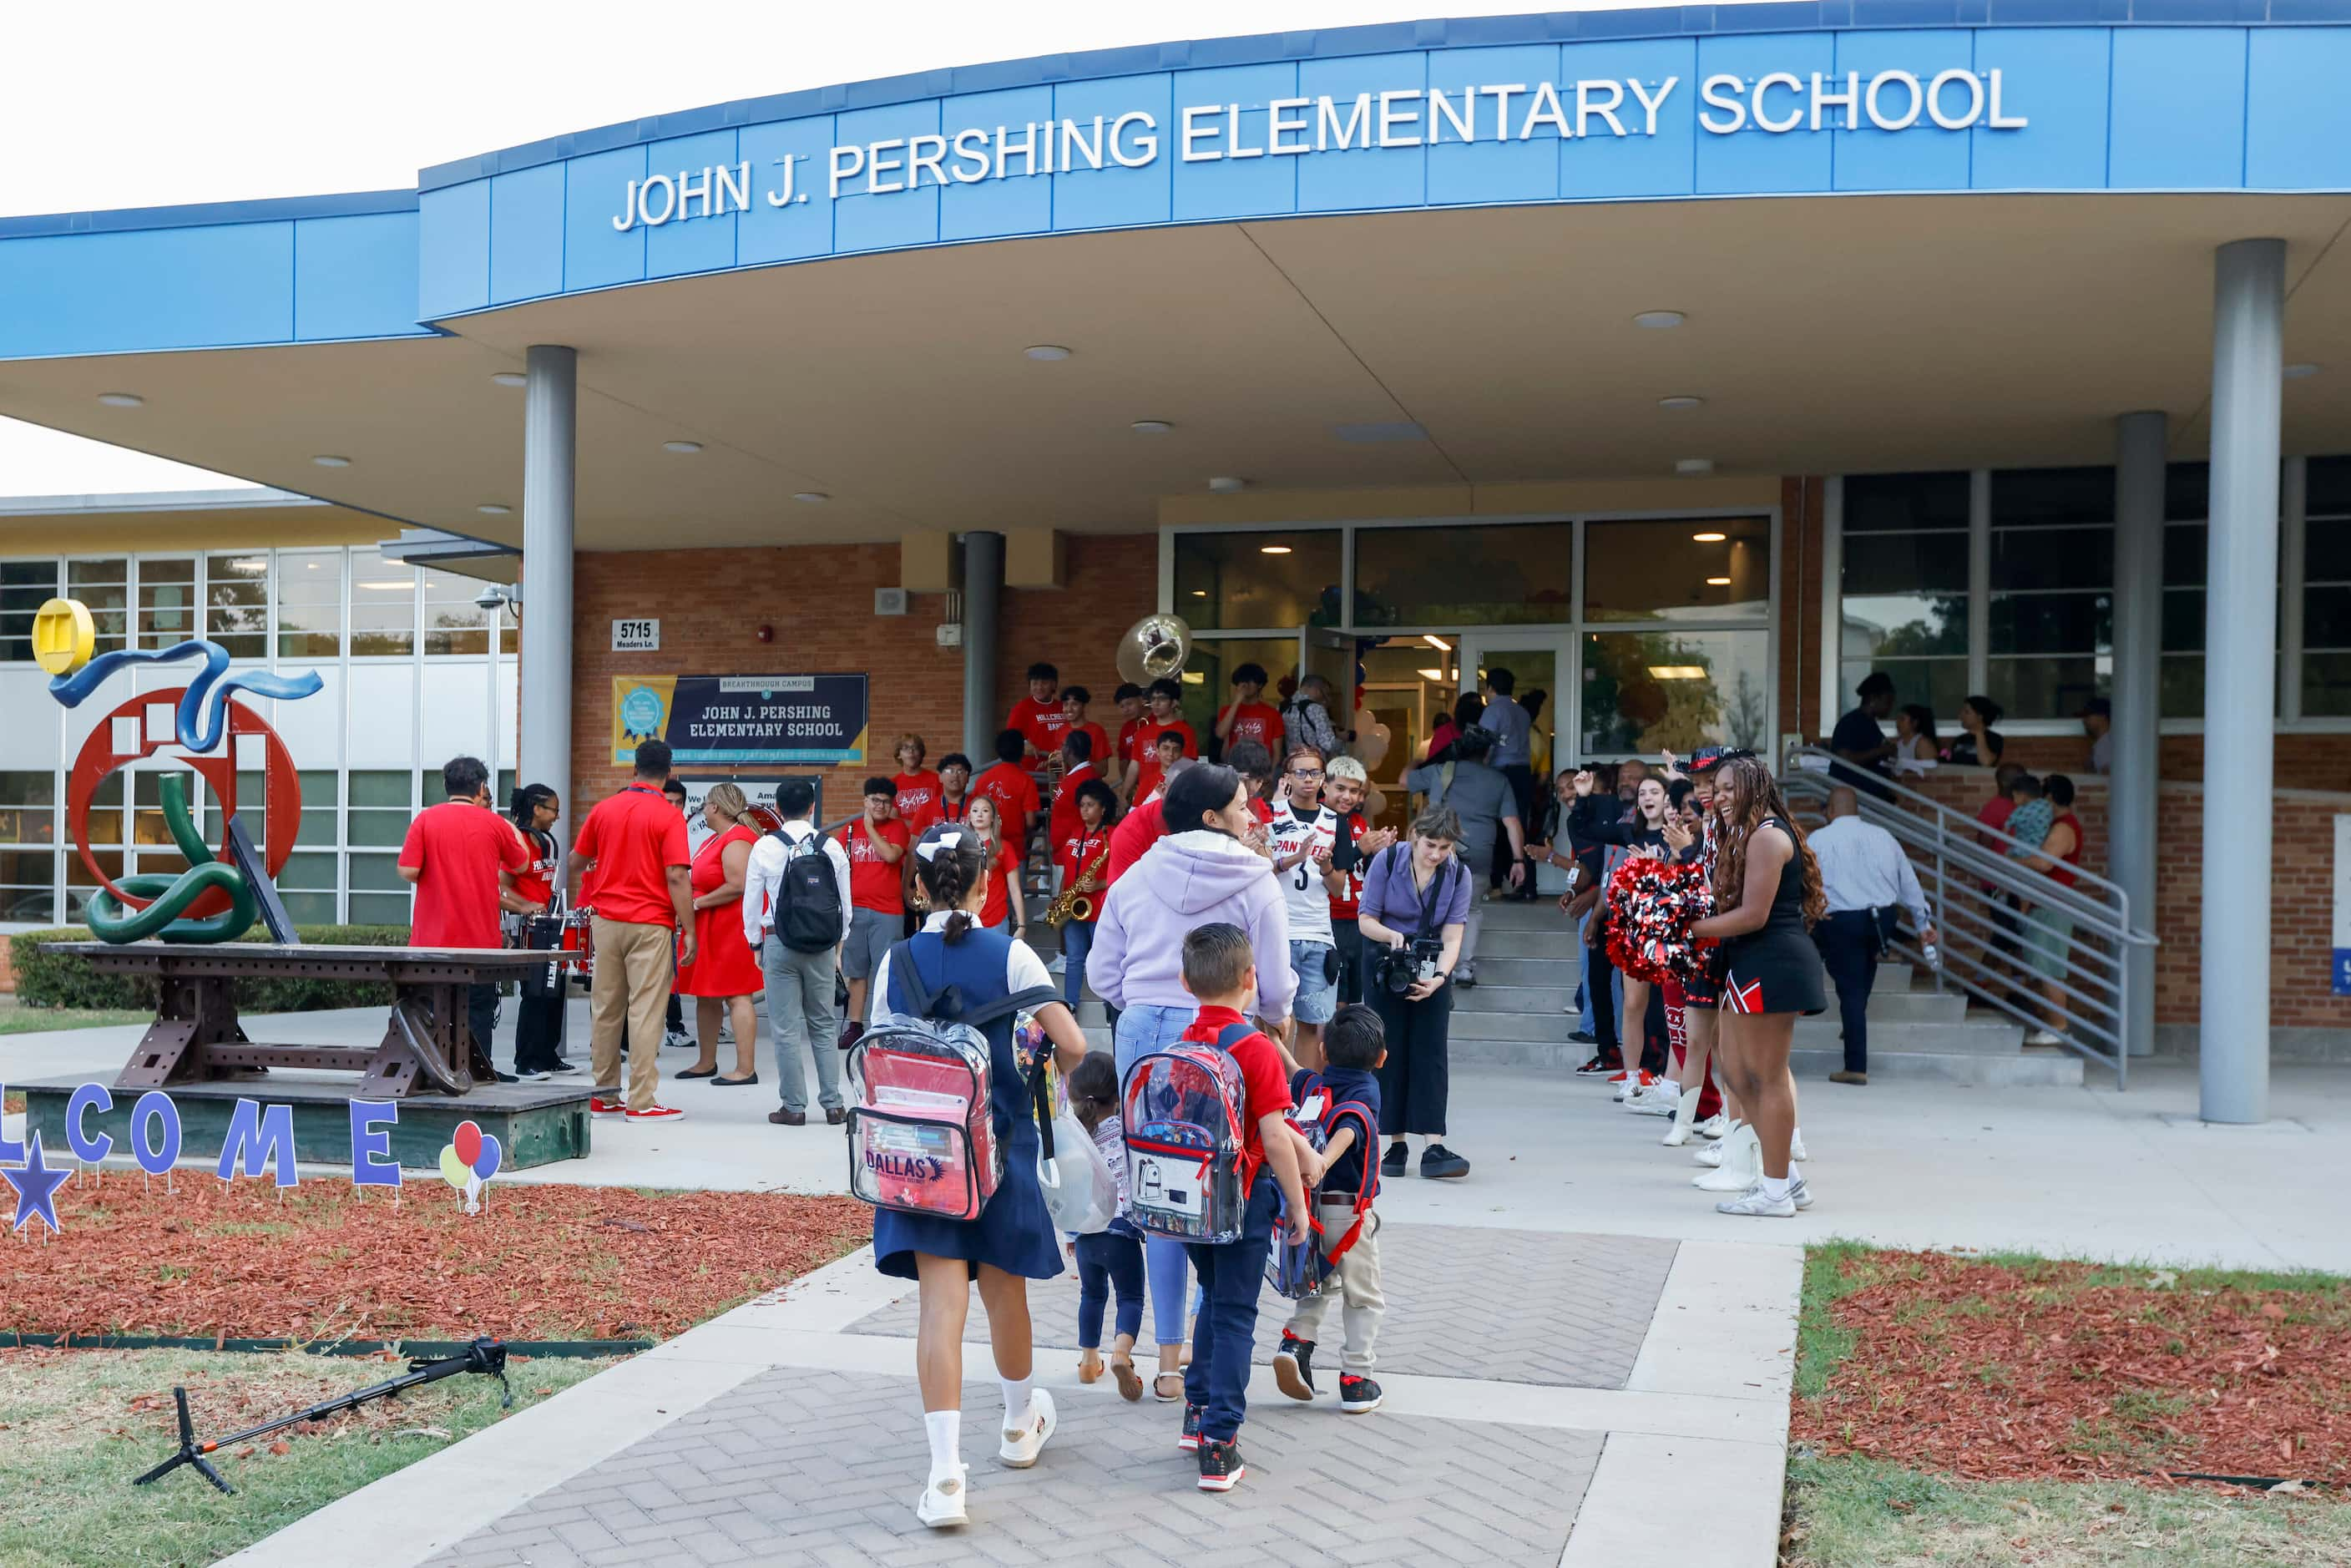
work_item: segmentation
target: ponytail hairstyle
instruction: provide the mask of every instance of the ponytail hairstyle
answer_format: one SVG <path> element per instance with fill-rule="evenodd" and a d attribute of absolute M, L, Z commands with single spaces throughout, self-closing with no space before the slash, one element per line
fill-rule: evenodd
<path fill-rule="evenodd" d="M 515 825 L 527 833 L 532 831 L 532 820 L 538 806 L 543 802 L 556 798 L 556 791 L 549 786 L 540 782 L 517 787 L 510 795 L 509 816 Z"/>
<path fill-rule="evenodd" d="M 914 847 L 916 876 L 930 909 L 950 911 L 943 931 L 944 940 L 951 946 L 958 942 L 977 924 L 974 916 L 961 907 L 969 891 L 979 886 L 987 868 L 979 835 L 965 823 L 943 822 L 933 825 Z"/>
<path fill-rule="evenodd" d="M 1818 864 L 1803 832 L 1791 816 L 1776 779 L 1761 759 L 1748 754 L 1727 758 L 1717 768 L 1716 804 L 1725 824 L 1715 868 L 1715 907 L 1726 911 L 1736 908 L 1743 899 L 1747 851 L 1753 832 L 1770 819 L 1789 835 L 1801 879 L 1802 921 L 1808 931 L 1826 916 L 1825 898 Z"/>
<path fill-rule="evenodd" d="M 1113 1058 L 1111 1052 L 1092 1050 L 1067 1077 L 1066 1083 L 1071 1110 L 1092 1134 L 1106 1118 L 1118 1113 L 1119 1084 Z"/>

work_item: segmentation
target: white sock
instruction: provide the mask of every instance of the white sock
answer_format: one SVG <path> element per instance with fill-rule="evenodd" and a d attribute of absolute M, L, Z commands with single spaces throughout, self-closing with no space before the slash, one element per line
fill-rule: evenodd
<path fill-rule="evenodd" d="M 1765 1175 L 1762 1178 L 1762 1185 L 1766 1197 L 1775 1201 L 1788 1197 L 1791 1191 L 1792 1177 L 1792 1171 L 1791 1176 L 1776 1178 Z"/>
<path fill-rule="evenodd" d="M 934 1482 L 955 1478 L 960 1473 L 959 1450 L 960 1410 L 926 1412 L 925 1418 L 931 1456 L 930 1480 Z"/>
<path fill-rule="evenodd" d="M 1031 1379 L 1024 1377 L 1017 1380 L 999 1378 L 1005 1404 L 1004 1429 L 1008 1432 L 1020 1431 L 1029 1412 Z"/>

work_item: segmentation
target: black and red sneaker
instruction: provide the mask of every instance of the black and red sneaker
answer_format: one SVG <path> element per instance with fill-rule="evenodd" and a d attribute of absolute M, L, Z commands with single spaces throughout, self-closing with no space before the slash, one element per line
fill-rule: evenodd
<path fill-rule="evenodd" d="M 1342 1412 L 1352 1415 L 1365 1414 L 1376 1409 L 1382 1402 L 1383 1391 L 1377 1383 L 1367 1377 L 1342 1375 L 1339 1388 Z"/>
<path fill-rule="evenodd" d="M 1246 1467 L 1239 1453 L 1236 1440 L 1229 1439 L 1222 1441 L 1207 1439 L 1200 1443 L 1197 1453 L 1199 1490 L 1211 1492 L 1227 1492 L 1246 1475 Z"/>
<path fill-rule="evenodd" d="M 1183 1451 L 1197 1453 L 1202 1444 L 1200 1436 L 1203 1407 L 1186 1403 L 1178 1446 Z"/>
<path fill-rule="evenodd" d="M 1286 1329 L 1271 1362 L 1277 1384 L 1284 1394 L 1297 1400 L 1311 1400 L 1316 1396 L 1311 1363 L 1316 1343 L 1301 1339 Z"/>
<path fill-rule="evenodd" d="M 1575 1071 L 1575 1076 L 1590 1078 L 1595 1077 L 1605 1078 L 1621 1071 L 1620 1061 L 1610 1058 L 1606 1053 L 1597 1052 Z"/>

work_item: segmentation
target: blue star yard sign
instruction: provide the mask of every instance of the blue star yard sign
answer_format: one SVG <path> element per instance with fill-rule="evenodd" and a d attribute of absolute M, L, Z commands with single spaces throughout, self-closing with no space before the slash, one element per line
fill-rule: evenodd
<path fill-rule="evenodd" d="M 42 1145 L 37 1133 L 31 1137 L 27 1163 L 20 1169 L 11 1171 L 0 1170 L 0 1179 L 15 1189 L 16 1203 L 11 1229 L 20 1232 L 33 1217 L 39 1216 L 53 1235 L 59 1230 L 54 1202 L 54 1192 L 68 1176 L 70 1169 L 47 1167 L 43 1162 Z"/>

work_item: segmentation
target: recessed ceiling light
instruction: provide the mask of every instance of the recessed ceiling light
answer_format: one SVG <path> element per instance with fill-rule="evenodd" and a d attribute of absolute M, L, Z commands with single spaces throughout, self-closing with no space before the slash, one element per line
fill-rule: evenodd
<path fill-rule="evenodd" d="M 1697 395 L 1686 394 L 1672 394 L 1658 399 L 1658 406 L 1662 409 L 1671 411 L 1687 411 L 1696 409 L 1703 405 L 1704 399 Z"/>
<path fill-rule="evenodd" d="M 1705 580 L 1708 586 L 1726 587 L 1730 584 L 1731 579 L 1726 576 L 1719 576 L 1716 577 L 1710 577 Z"/>
<path fill-rule="evenodd" d="M 1687 457 L 1677 460 L 1675 469 L 1677 474 L 1686 476 L 1701 476 L 1712 473 L 1715 465 L 1712 459 L 1701 457 Z"/>
<path fill-rule="evenodd" d="M 1700 532 L 1692 536 L 1693 541 L 1702 543 L 1714 543 L 1726 542 L 1728 535 L 1721 532 Z"/>
<path fill-rule="evenodd" d="M 812 491 L 794 493 L 793 498 L 797 501 L 805 504 L 822 504 L 830 499 L 829 493 Z"/>
<path fill-rule="evenodd" d="M 1450 652 L 1452 645 L 1435 634 L 1424 634 L 1423 640 L 1429 645 L 1442 652 Z"/>
<path fill-rule="evenodd" d="M 1260 547 L 1260 553 L 1270 555 L 1287 555 L 1293 552 L 1291 547 L 1284 545 L 1269 545 Z"/>
<path fill-rule="evenodd" d="M 1238 492 L 1245 487 L 1247 482 L 1244 478 L 1232 476 L 1218 476 L 1210 478 L 1207 482 L 1207 486 L 1211 492 L 1224 494 Z"/>
<path fill-rule="evenodd" d="M 1208 597 L 1208 591 L 1204 590 L 1195 590 L 1191 591 L 1191 597 L 1204 598 Z"/>
<path fill-rule="evenodd" d="M 98 401 L 106 406 L 128 409 L 143 406 L 144 399 L 141 395 L 127 392 L 117 392 L 99 394 Z"/>
<path fill-rule="evenodd" d="M 1064 346 L 1046 344 L 1029 346 L 1023 350 L 1026 357 L 1037 361 L 1063 361 L 1071 357 L 1071 350 Z"/>
<path fill-rule="evenodd" d="M 692 455 L 700 453 L 704 448 L 701 443 L 684 440 L 673 440 L 663 443 L 663 451 L 676 455 Z"/>
<path fill-rule="evenodd" d="M 318 455 L 311 459 L 314 465 L 321 467 L 338 469 L 350 466 L 352 461 L 349 456 L 335 455 Z"/>
<path fill-rule="evenodd" d="M 1632 318 L 1634 324 L 1644 329 L 1663 329 L 1677 328 L 1684 323 L 1686 318 L 1683 312 L 1670 310 L 1649 310 L 1637 313 Z"/>
<path fill-rule="evenodd" d="M 490 379 L 497 385 L 507 388 L 521 388 L 527 386 L 528 378 L 524 372 L 515 371 L 494 372 Z"/>
<path fill-rule="evenodd" d="M 1708 672 L 1704 666 L 1695 665 L 1651 665 L 1647 672 L 1653 679 L 1663 681 L 1669 680 L 1698 680 L 1706 678 Z"/>
<path fill-rule="evenodd" d="M 511 514 L 512 508 L 509 505 L 496 503 L 485 503 L 477 506 L 477 512 L 489 516 L 503 516 Z"/>
<path fill-rule="evenodd" d="M 1163 420 L 1146 419 L 1133 422 L 1130 428 L 1135 433 L 1151 434 L 1165 434 L 1172 430 L 1172 423 Z"/>
<path fill-rule="evenodd" d="M 1443 683 L 1447 678 L 1446 671 L 1438 668 L 1422 668 L 1416 671 L 1423 679 L 1434 683 Z"/>
<path fill-rule="evenodd" d="M 2318 373 L 2320 365 L 2311 362 L 2298 362 L 2285 365 L 2283 370 L 2283 379 L 2305 379 Z"/>

